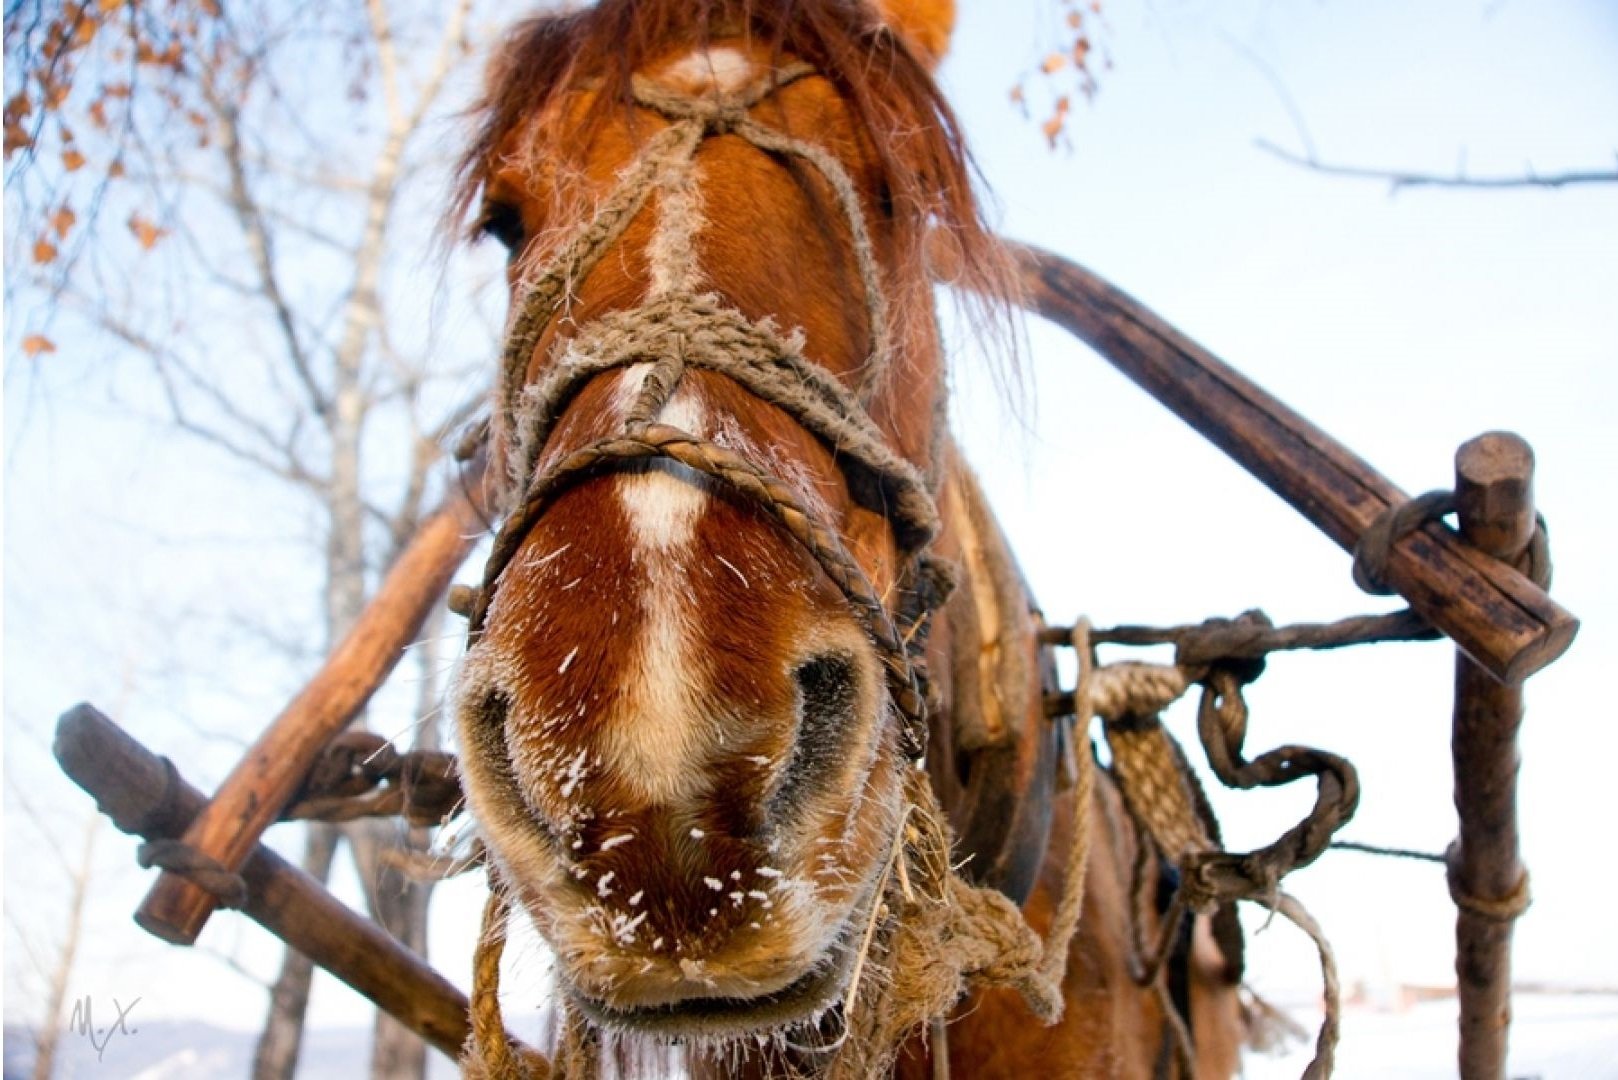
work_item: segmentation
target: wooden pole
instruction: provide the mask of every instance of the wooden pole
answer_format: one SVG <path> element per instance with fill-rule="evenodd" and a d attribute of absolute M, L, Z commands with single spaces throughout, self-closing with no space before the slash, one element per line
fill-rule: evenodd
<path fill-rule="evenodd" d="M 1451 890 L 1458 903 L 1456 965 L 1460 1006 L 1459 1070 L 1463 1080 L 1504 1080 L 1510 1019 L 1511 943 L 1515 919 L 1526 902 L 1527 877 L 1520 860 L 1515 787 L 1520 763 L 1516 739 L 1523 715 L 1522 687 L 1501 685 L 1463 652 L 1457 659 L 1453 732 L 1454 798 L 1459 817 L 1459 836 L 1448 855 Z M 1510 563 L 1518 560 L 1529 546 L 1536 524 L 1532 487 L 1533 453 L 1527 443 L 1511 433 L 1489 433 L 1465 443 L 1455 455 L 1457 511 L 1463 538 L 1487 554 Z"/>
<path fill-rule="evenodd" d="M 433 604 L 440 602 L 451 577 L 484 531 L 482 464 L 474 467 L 424 523 L 391 568 L 373 599 L 315 676 L 278 715 L 186 830 L 184 842 L 231 870 L 238 870 L 291 798 L 323 747 L 365 706 L 419 632 Z M 216 898 L 183 876 L 164 871 L 135 914 L 137 923 L 159 938 L 177 944 L 192 945 L 216 906 Z"/>
<path fill-rule="evenodd" d="M 1008 245 L 1019 269 L 1026 303 L 1036 312 L 1069 330 L 1257 477 L 1345 549 L 1352 551 L 1367 528 L 1388 508 L 1404 503 L 1408 496 L 1357 456 L 1121 291 L 1073 263 L 1030 246 Z M 1387 583 L 1496 679 L 1515 684 L 1559 657 L 1575 636 L 1579 622 L 1521 574 L 1460 540 L 1442 524 L 1429 523 L 1393 545 L 1385 572 Z"/>
<path fill-rule="evenodd" d="M 243 912 L 389 1013 L 431 1045 L 458 1061 L 469 1030 L 468 1001 L 463 994 L 375 923 L 358 915 L 331 896 L 319 882 L 262 845 L 255 844 L 239 868 L 248 888 Z M 205 797 L 182 779 L 172 767 L 87 703 L 65 712 L 57 726 L 53 752 L 67 775 L 96 799 L 99 807 L 121 829 L 149 840 L 179 836 L 206 805 Z"/>

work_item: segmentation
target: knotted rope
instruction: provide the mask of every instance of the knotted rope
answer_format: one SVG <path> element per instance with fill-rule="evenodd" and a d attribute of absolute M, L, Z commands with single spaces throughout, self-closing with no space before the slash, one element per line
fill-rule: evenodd
<path fill-rule="evenodd" d="M 1424 625 L 1412 625 L 1402 616 L 1349 620 L 1337 625 L 1276 629 L 1260 613 L 1251 612 L 1236 621 L 1212 620 L 1201 627 L 1162 631 L 1093 632 L 1085 619 L 1067 633 L 1080 661 L 1076 691 L 1048 703 L 1048 713 L 1100 718 L 1112 757 L 1113 771 L 1127 808 L 1158 853 L 1178 870 L 1178 881 L 1153 943 L 1142 941 L 1137 928 L 1133 976 L 1143 985 L 1163 986 L 1157 977 L 1189 913 L 1214 915 L 1221 906 L 1244 900 L 1257 902 L 1289 919 L 1310 937 L 1320 954 L 1326 1013 L 1305 1078 L 1330 1076 L 1339 1027 L 1339 987 L 1330 945 L 1301 904 L 1279 889 L 1284 875 L 1318 858 L 1357 806 L 1358 780 L 1352 765 L 1339 756 L 1307 747 L 1283 746 L 1248 760 L 1243 753 L 1248 714 L 1241 688 L 1263 670 L 1262 656 L 1269 648 L 1332 647 L 1379 635 L 1424 634 Z M 1199 683 L 1198 733 L 1212 769 L 1224 785 L 1237 788 L 1283 785 L 1311 775 L 1318 780 L 1316 803 L 1308 815 L 1269 845 L 1243 854 L 1222 851 L 1199 784 L 1159 714 L 1170 704 Z M 1178 643 L 1175 665 L 1120 663 L 1097 667 L 1093 653 L 1096 638 L 1141 644 Z M 1180 1070 L 1193 1070 L 1189 1036 L 1182 1025 L 1172 1025 Z M 1227 647 L 1240 658 L 1221 656 L 1216 644 Z M 1143 878 L 1144 862 L 1137 861 L 1137 878 Z"/>
<path fill-rule="evenodd" d="M 1353 578 L 1362 590 L 1375 595 L 1389 595 L 1396 591 L 1383 579 L 1392 548 L 1399 540 L 1430 522 L 1438 521 L 1456 509 L 1455 494 L 1447 490 L 1435 490 L 1415 497 L 1382 512 L 1364 532 L 1355 547 L 1353 558 Z M 1536 514 L 1535 529 L 1526 548 L 1515 567 L 1542 589 L 1549 589 L 1553 574 L 1547 525 L 1543 514 Z"/>

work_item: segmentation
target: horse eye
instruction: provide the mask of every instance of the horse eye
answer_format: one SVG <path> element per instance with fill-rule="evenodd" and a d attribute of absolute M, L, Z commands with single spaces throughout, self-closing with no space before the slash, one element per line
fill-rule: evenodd
<path fill-rule="evenodd" d="M 514 204 L 491 201 L 485 205 L 474 229 L 475 235 L 492 237 L 504 246 L 513 258 L 521 249 L 525 239 L 525 231 L 521 213 Z"/>
<path fill-rule="evenodd" d="M 894 194 L 888 182 L 884 181 L 878 186 L 877 197 L 878 211 L 884 219 L 891 221 L 895 215 L 895 203 Z"/>

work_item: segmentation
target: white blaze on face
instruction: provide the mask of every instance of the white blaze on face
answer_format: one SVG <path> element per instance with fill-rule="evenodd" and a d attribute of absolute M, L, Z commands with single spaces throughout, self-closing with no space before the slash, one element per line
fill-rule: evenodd
<path fill-rule="evenodd" d="M 694 628 L 689 618 L 687 578 L 696 555 L 693 543 L 698 522 L 709 496 L 689 480 L 653 469 L 617 479 L 617 491 L 628 525 L 636 564 L 642 571 L 643 631 L 616 710 L 602 729 L 602 756 L 621 781 L 644 799 L 673 806 L 688 802 L 703 793 L 704 763 L 717 744 L 718 730 L 704 708 L 703 666 L 697 653 Z M 686 381 L 656 419 L 701 437 L 707 436 L 707 410 Z M 651 366 L 641 363 L 626 370 L 614 392 L 614 405 L 621 416 L 628 413 Z"/>
<path fill-rule="evenodd" d="M 715 90 L 726 93 L 733 93 L 753 83 L 762 71 L 755 61 L 739 50 L 732 47 L 715 47 L 696 50 L 680 58 L 660 73 L 659 79 L 686 91 Z"/>

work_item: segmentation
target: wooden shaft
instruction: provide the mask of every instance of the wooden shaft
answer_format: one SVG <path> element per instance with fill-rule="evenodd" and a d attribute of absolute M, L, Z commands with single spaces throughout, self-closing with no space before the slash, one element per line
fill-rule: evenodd
<path fill-rule="evenodd" d="M 1076 335 L 1254 475 L 1345 549 L 1352 551 L 1367 528 L 1387 508 L 1406 502 L 1406 494 L 1337 442 L 1119 290 L 1069 261 L 1028 246 L 1010 245 L 1029 307 Z M 1519 573 L 1458 540 L 1449 529 L 1432 522 L 1394 544 L 1385 571 L 1386 581 L 1426 619 L 1445 633 L 1495 678 L 1516 684 L 1561 655 L 1578 631 L 1577 619 Z"/>
<path fill-rule="evenodd" d="M 1459 837 L 1449 855 L 1452 888 L 1461 895 L 1488 901 L 1508 900 L 1525 887 L 1516 816 L 1516 788 L 1519 765 L 1517 736 L 1524 712 L 1521 685 L 1501 685 L 1462 652 L 1457 659 L 1453 731 L 1454 799 L 1459 817 Z M 1455 455 L 1457 510 L 1462 536 L 1489 555 L 1510 562 L 1523 556 L 1535 529 L 1531 448 L 1514 434 L 1490 433 L 1465 443 Z M 1512 920 L 1462 908 L 1458 909 L 1456 966 L 1460 1004 L 1459 1070 L 1463 1080 L 1505 1080 L 1510 1011 Z"/>
<path fill-rule="evenodd" d="M 430 1044 L 457 1060 L 469 1030 L 467 997 L 376 924 L 351 911 L 308 874 L 257 843 L 239 868 L 249 888 L 243 912 L 389 1013 Z M 178 837 L 207 804 L 203 795 L 188 784 L 163 761 L 87 703 L 65 712 L 57 726 L 53 752 L 67 775 L 96 799 L 99 807 L 120 829 L 151 839 Z"/>
<path fill-rule="evenodd" d="M 433 604 L 440 602 L 449 580 L 484 531 L 482 469 L 478 467 L 448 495 L 443 505 L 424 523 L 390 569 L 377 593 L 313 678 L 277 716 L 186 830 L 185 842 L 232 870 L 239 869 L 266 829 L 275 822 L 322 749 L 365 706 L 420 631 Z M 162 872 L 135 915 L 138 924 L 161 939 L 184 946 L 193 943 L 217 904 L 212 895 L 178 874 Z"/>

